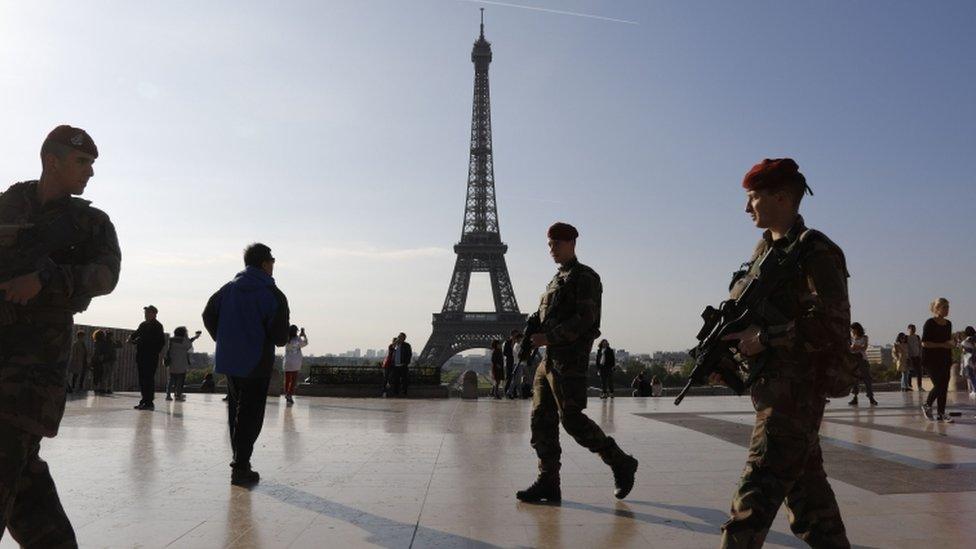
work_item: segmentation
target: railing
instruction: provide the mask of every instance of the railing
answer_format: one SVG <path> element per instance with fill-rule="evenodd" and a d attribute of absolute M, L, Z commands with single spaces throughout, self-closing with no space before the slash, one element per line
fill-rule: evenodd
<path fill-rule="evenodd" d="M 312 365 L 309 370 L 308 383 L 313 384 L 348 385 L 381 385 L 385 378 L 385 370 L 377 366 L 350 366 Z M 420 367 L 420 368 L 409 367 L 409 384 L 414 385 L 441 385 L 441 372 L 439 368 Z"/>

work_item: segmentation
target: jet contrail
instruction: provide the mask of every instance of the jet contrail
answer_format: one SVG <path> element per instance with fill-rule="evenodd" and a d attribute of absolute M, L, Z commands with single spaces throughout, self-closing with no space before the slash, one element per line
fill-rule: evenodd
<path fill-rule="evenodd" d="M 517 8 L 563 15 L 594 19 L 611 22 L 635 25 L 639 24 L 637 21 L 627 20 L 589 14 L 526 5 L 490 0 L 458 0 L 467 2 L 493 5 L 505 7 Z"/>

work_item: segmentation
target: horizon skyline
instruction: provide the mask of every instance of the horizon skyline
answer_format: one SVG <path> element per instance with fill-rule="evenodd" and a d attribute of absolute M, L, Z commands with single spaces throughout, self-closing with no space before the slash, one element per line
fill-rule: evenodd
<path fill-rule="evenodd" d="M 936 10 L 894 1 L 878 12 L 869 5 L 836 6 L 698 5 L 580 2 L 520 9 L 501 2 L 425 1 L 393 16 L 386 1 L 225 8 L 226 1 L 197 7 L 192 17 L 165 7 L 110 2 L 94 7 L 66 6 L 54 14 L 38 5 L 8 4 L 0 21 L 0 80 L 8 91 L 0 147 L 9 159 L 0 168 L 5 185 L 37 176 L 37 151 L 45 133 L 62 121 L 89 130 L 102 153 L 86 196 L 114 219 L 122 245 L 122 275 L 114 294 L 96 299 L 76 323 L 136 327 L 144 305 L 155 304 L 168 333 L 178 325 L 203 330 L 200 314 L 209 295 L 241 268 L 240 251 L 248 242 L 263 241 L 276 251 L 278 284 L 289 298 L 295 324 L 309 328 L 310 354 L 377 347 L 402 330 L 420 350 L 447 289 L 463 212 L 473 70 L 468 54 L 478 34 L 478 6 L 486 6 L 485 34 L 494 49 L 491 78 L 497 202 L 511 278 L 522 312 L 531 313 L 554 270 L 545 246 L 545 227 L 560 219 L 580 228 L 579 257 L 604 277 L 603 335 L 618 349 L 686 349 L 693 346 L 703 307 L 723 300 L 730 273 L 749 255 L 759 235 L 742 212 L 741 176 L 763 157 L 793 156 L 817 193 L 802 204 L 806 220 L 844 247 L 851 272 L 852 320 L 861 321 L 876 344 L 890 340 L 911 321 L 921 327 L 933 297 L 949 297 L 954 331 L 976 321 L 969 205 L 963 200 L 975 182 L 965 161 L 976 148 L 976 62 L 971 56 L 976 5 L 949 1 Z M 492 303 L 487 280 L 473 275 L 469 303 L 477 313 Z M 71 40 L 80 21 L 95 39 L 85 42 Z M 204 333 L 196 350 L 212 352 L 213 344 Z"/>

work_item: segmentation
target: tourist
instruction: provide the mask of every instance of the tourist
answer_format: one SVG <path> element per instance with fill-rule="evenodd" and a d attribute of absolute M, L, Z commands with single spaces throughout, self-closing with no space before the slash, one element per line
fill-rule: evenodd
<path fill-rule="evenodd" d="M 207 372 L 204 376 L 199 389 L 201 393 L 214 393 L 216 389 L 214 377 L 212 372 Z"/>
<path fill-rule="evenodd" d="M 917 388 L 918 392 L 923 392 L 922 381 L 923 374 L 921 337 L 916 332 L 916 326 L 912 324 L 907 325 L 908 332 L 907 337 L 908 355 L 912 370 L 916 377 L 917 383 Z"/>
<path fill-rule="evenodd" d="M 850 325 L 851 340 L 850 347 L 850 352 L 860 355 L 859 376 L 865 385 L 867 395 L 871 406 L 877 406 L 878 404 L 874 397 L 873 386 L 870 371 L 870 365 L 867 359 L 867 349 L 869 339 L 860 323 L 855 322 Z M 858 383 L 855 383 L 852 389 L 853 398 L 847 403 L 851 406 L 858 406 Z"/>
<path fill-rule="evenodd" d="M 289 310 L 286 297 L 276 286 L 273 276 L 275 260 L 268 245 L 253 243 L 244 250 L 245 269 L 217 291 L 208 301 L 202 316 L 207 331 L 217 344 L 214 357 L 216 373 L 226 374 L 228 390 L 228 416 L 229 432 L 233 451 L 231 483 L 235 485 L 250 485 L 258 482 L 261 476 L 250 467 L 254 445 L 262 428 L 271 374 L 275 359 L 275 347 L 287 345 L 289 332 Z"/>
<path fill-rule="evenodd" d="M 494 339 L 490 342 L 491 354 L 490 358 L 491 362 L 491 374 L 493 385 L 489 394 L 497 399 L 501 399 L 501 384 L 505 377 L 505 365 L 504 354 L 502 350 L 500 340 Z"/>
<path fill-rule="evenodd" d="M 140 403 L 133 408 L 140 410 L 154 410 L 155 377 L 159 362 L 159 356 L 165 345 L 165 333 L 162 325 L 157 319 L 158 309 L 152 305 L 144 307 L 144 320 L 130 336 L 128 341 L 136 346 L 136 359 L 141 396 Z"/>
<path fill-rule="evenodd" d="M 509 337 L 505 341 L 503 345 L 503 352 L 505 364 L 504 368 L 505 378 L 505 385 L 504 392 L 508 399 L 514 398 L 519 382 L 516 378 L 516 372 L 515 347 L 521 339 L 521 333 L 517 330 L 512 330 Z"/>
<path fill-rule="evenodd" d="M 117 350 L 120 345 L 114 338 L 113 334 L 107 330 L 96 330 L 93 334 L 93 348 L 91 362 L 95 373 L 93 377 L 99 378 L 95 390 L 96 394 L 113 394 L 113 387 L 115 367 L 117 359 Z"/>
<path fill-rule="evenodd" d="M 187 371 L 190 365 L 190 354 L 193 350 L 193 342 L 200 337 L 202 331 L 196 331 L 194 337 L 190 338 L 186 327 L 180 326 L 175 329 L 173 335 L 170 339 L 164 361 L 169 370 L 169 380 L 167 384 L 165 401 L 172 401 L 171 390 L 175 393 L 176 401 L 185 401 L 183 390 Z"/>
<path fill-rule="evenodd" d="M 615 351 L 610 347 L 607 339 L 604 339 L 599 343 L 596 355 L 596 366 L 598 374 L 601 380 L 601 399 L 614 398 L 613 376 L 615 365 Z"/>
<path fill-rule="evenodd" d="M 952 357 L 952 324 L 947 318 L 949 311 L 949 301 L 941 297 L 932 302 L 930 307 L 933 317 L 927 320 L 923 326 L 922 333 L 922 365 L 928 371 L 933 383 L 933 388 L 926 401 L 922 406 L 922 412 L 927 420 L 949 423 L 954 422 L 945 412 L 946 403 Z M 937 415 L 933 415 L 932 410 L 933 401 L 937 403 Z"/>
<path fill-rule="evenodd" d="M 393 378 L 393 392 L 395 396 L 400 395 L 406 397 L 409 381 L 409 365 L 412 359 L 412 347 L 406 340 L 406 335 L 401 332 L 397 337 L 394 349 L 394 354 L 393 365 L 394 369 Z"/>
<path fill-rule="evenodd" d="M 298 375 L 301 370 L 303 361 L 302 348 L 308 345 L 308 341 L 304 328 L 299 329 L 296 325 L 289 326 L 289 335 L 288 342 L 285 347 L 285 354 L 283 362 L 284 380 L 284 391 L 287 404 L 290 405 L 294 403 L 294 395 L 296 382 Z"/>
<path fill-rule="evenodd" d="M 383 374 L 383 388 L 380 395 L 382 397 L 388 397 L 393 381 L 393 377 L 395 373 L 393 365 L 394 355 L 397 342 L 397 337 L 394 337 L 388 346 L 386 356 L 382 362 Z"/>
<path fill-rule="evenodd" d="M 911 392 L 911 369 L 910 358 L 908 354 L 908 339 L 906 333 L 899 333 L 892 347 L 892 355 L 896 370 L 900 375 L 900 387 L 902 392 Z"/>
<path fill-rule="evenodd" d="M 663 384 L 657 376 L 653 376 L 651 383 L 651 391 L 653 397 L 660 397 L 663 393 Z"/>
<path fill-rule="evenodd" d="M 85 392 L 84 385 L 86 373 L 88 369 L 88 351 L 85 342 L 86 333 L 82 330 L 76 331 L 76 338 L 71 348 L 71 353 L 69 363 L 67 392 L 72 394 L 75 390 Z"/>
<path fill-rule="evenodd" d="M 641 370 L 632 381 L 631 386 L 633 390 L 632 396 L 637 397 L 647 397 L 653 395 L 653 387 L 646 377 L 645 371 Z"/>
<path fill-rule="evenodd" d="M 963 377 L 967 380 L 969 387 L 969 395 L 971 399 L 976 399 L 976 329 L 972 326 L 967 326 L 963 334 L 964 338 L 960 344 L 962 350 L 961 363 L 961 369 Z"/>

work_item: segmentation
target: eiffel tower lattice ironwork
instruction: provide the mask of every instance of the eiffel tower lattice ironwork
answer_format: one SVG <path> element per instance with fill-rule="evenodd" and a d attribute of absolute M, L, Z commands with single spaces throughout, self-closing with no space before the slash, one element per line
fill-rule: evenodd
<path fill-rule="evenodd" d="M 472 61 L 475 67 L 474 91 L 469 168 L 464 219 L 460 242 L 454 246 L 456 261 L 442 312 L 433 314 L 432 333 L 418 360 L 418 366 L 440 368 L 455 354 L 472 348 L 488 348 L 492 339 L 505 339 L 513 329 L 523 329 L 527 317 L 519 311 L 504 256 L 508 249 L 500 237 L 494 182 L 488 70 L 492 57 L 491 46 L 484 36 L 483 9 L 482 12 L 481 33 L 472 50 Z M 489 273 L 495 312 L 465 312 L 471 273 Z"/>

